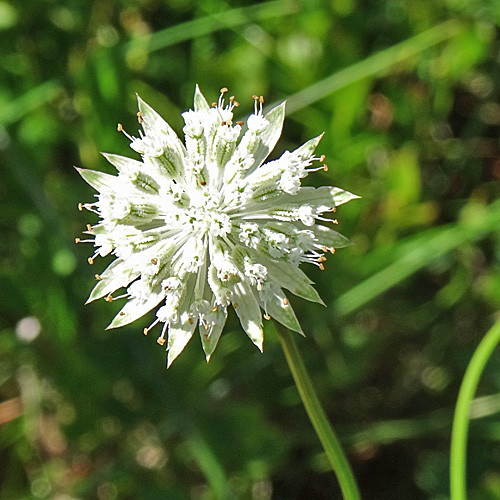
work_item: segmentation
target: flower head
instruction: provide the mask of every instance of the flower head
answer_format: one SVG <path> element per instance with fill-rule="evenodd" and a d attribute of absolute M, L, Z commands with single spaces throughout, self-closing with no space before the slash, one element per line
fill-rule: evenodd
<path fill-rule="evenodd" d="M 116 328 L 130 323 L 156 308 L 156 319 L 144 331 L 145 335 L 159 323 L 161 331 L 158 342 L 167 345 L 168 367 L 189 341 L 198 325 L 203 348 L 208 360 L 214 351 L 226 321 L 228 306 L 232 305 L 247 335 L 261 350 L 263 341 L 262 317 L 275 319 L 292 330 L 301 332 L 301 328 L 283 289 L 313 302 L 322 302 L 312 283 L 298 267 L 301 262 L 313 263 L 323 269 L 326 252 L 350 244 L 344 236 L 318 221 L 337 222 L 322 215 L 358 196 L 334 187 L 301 187 L 301 179 L 314 170 L 326 169 L 325 165 L 313 166 L 313 162 L 325 160 L 313 155 L 321 135 L 268 163 L 264 162 L 280 137 L 285 113 L 284 103 L 263 115 L 263 98 L 255 97 L 255 111 L 247 120 L 247 130 L 242 134 L 242 122 L 233 123 L 233 109 L 239 104 L 231 97 L 225 101 L 226 89 L 222 89 L 219 100 L 210 107 L 197 86 L 192 110 L 183 113 L 185 146 L 170 127 L 150 106 L 139 98 L 139 121 L 143 127 L 138 137 L 128 136 L 131 148 L 141 155 L 141 161 L 104 153 L 105 158 L 118 170 L 118 176 L 78 168 L 82 177 L 98 191 L 97 202 L 78 206 L 99 214 L 100 222 L 86 228 L 96 249 L 89 263 L 97 257 L 113 254 L 116 258 L 102 274 L 96 276 L 98 281 L 87 302 L 103 297 L 109 301 L 125 297 L 126 303 L 107 328 Z M 115 297 L 111 294 L 123 287 L 125 292 Z"/>

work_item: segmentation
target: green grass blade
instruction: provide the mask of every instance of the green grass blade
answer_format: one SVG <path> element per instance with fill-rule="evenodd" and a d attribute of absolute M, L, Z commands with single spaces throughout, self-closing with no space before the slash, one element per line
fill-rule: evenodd
<path fill-rule="evenodd" d="M 413 242 L 412 249 L 398 258 L 394 262 L 348 291 L 339 297 L 334 304 L 337 315 L 345 315 L 351 313 L 423 268 L 430 263 L 447 254 L 465 243 L 479 240 L 491 232 L 497 230 L 500 225 L 500 203 L 496 202 L 484 208 L 484 212 L 475 217 L 473 221 L 463 220 L 456 224 L 437 229 L 431 229 L 423 233 Z"/>
<path fill-rule="evenodd" d="M 322 80 L 292 95 L 287 98 L 287 115 L 306 107 L 334 92 L 366 78 L 380 75 L 389 70 L 396 65 L 436 45 L 461 33 L 465 28 L 464 24 L 456 20 L 450 20 L 414 36 L 402 42 L 368 57 L 348 67 L 336 72 Z"/>
<path fill-rule="evenodd" d="M 226 475 L 222 466 L 208 443 L 198 431 L 193 431 L 187 441 L 189 447 L 194 459 L 197 463 L 204 475 L 216 500 L 227 500 L 230 496 L 230 490 L 228 481 Z"/>
<path fill-rule="evenodd" d="M 145 45 L 146 52 L 150 53 L 162 49 L 180 42 L 204 36 L 223 29 L 234 28 L 254 21 L 283 16 L 295 13 L 299 10 L 299 5 L 295 2 L 288 0 L 277 0 L 246 7 L 230 9 L 217 14 L 213 14 L 158 31 L 152 34 L 132 40 L 126 46 L 127 49 L 139 45 Z"/>
<path fill-rule="evenodd" d="M 459 393 L 453 423 L 451 440 L 450 461 L 450 488 L 451 500 L 466 500 L 467 496 L 466 483 L 466 457 L 468 430 L 470 417 L 470 406 L 479 381 L 487 362 L 495 349 L 500 342 L 500 321 L 499 319 L 486 334 L 475 351 L 465 373 Z"/>
<path fill-rule="evenodd" d="M 11 125 L 42 105 L 52 100 L 59 92 L 61 88 L 60 83 L 55 80 L 50 80 L 32 88 L 21 96 L 8 103 L 3 104 L 2 108 L 2 112 L 0 116 L 0 125 L 5 126 Z"/>

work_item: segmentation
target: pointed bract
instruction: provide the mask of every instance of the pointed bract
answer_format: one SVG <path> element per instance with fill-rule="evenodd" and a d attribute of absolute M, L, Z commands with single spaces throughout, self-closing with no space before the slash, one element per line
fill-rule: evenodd
<path fill-rule="evenodd" d="M 96 190 L 100 192 L 111 191 L 113 185 L 116 181 L 116 177 L 112 175 L 97 171 L 75 167 L 78 172 L 86 182 Z"/>

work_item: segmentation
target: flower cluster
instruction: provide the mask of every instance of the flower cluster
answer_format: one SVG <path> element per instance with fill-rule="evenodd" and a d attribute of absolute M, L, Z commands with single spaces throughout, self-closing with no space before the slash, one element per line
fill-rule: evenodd
<path fill-rule="evenodd" d="M 314 170 L 325 169 L 324 158 L 313 155 L 321 135 L 268 163 L 264 162 L 280 137 L 285 113 L 284 103 L 263 115 L 263 98 L 254 96 L 256 109 L 247 119 L 246 130 L 242 135 L 243 122 L 233 123 L 233 110 L 238 104 L 233 97 L 225 100 L 227 89 L 222 89 L 218 102 L 210 106 L 196 86 L 193 109 L 183 113 L 185 146 L 166 122 L 140 98 L 138 118 L 142 128 L 138 137 L 128 136 L 131 148 L 142 156 L 140 161 L 117 155 L 103 154 L 117 170 L 118 176 L 79 168 L 79 173 L 98 193 L 96 202 L 78 205 L 99 215 L 100 221 L 94 226 L 88 225 L 86 233 L 92 237 L 83 241 L 92 242 L 96 249 L 88 263 L 93 264 L 95 257 L 113 254 L 116 258 L 102 274 L 96 276 L 98 281 L 87 302 L 100 298 L 110 301 L 126 297 L 126 303 L 107 328 L 115 328 L 131 323 L 156 307 L 156 319 L 144 331 L 145 335 L 158 323 L 162 324 L 158 343 L 167 345 L 167 367 L 179 355 L 198 326 L 207 361 L 214 351 L 226 321 L 228 306 L 232 305 L 246 334 L 262 351 L 263 337 L 262 317 L 273 318 L 290 329 L 301 332 L 301 328 L 283 289 L 308 300 L 322 303 L 309 278 L 298 267 L 301 262 L 310 262 L 324 269 L 325 253 L 350 244 L 347 239 L 320 221 L 337 222 L 322 215 L 358 196 L 334 187 L 301 187 L 301 179 Z M 126 289 L 119 297 L 111 295 L 120 288 Z"/>

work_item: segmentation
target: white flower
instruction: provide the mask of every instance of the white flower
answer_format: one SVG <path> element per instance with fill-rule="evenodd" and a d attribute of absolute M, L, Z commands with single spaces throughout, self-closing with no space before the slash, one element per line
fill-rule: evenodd
<path fill-rule="evenodd" d="M 302 331 L 283 289 L 311 301 L 322 302 L 311 282 L 298 267 L 301 262 L 310 262 L 324 269 L 325 252 L 350 244 L 344 236 L 316 221 L 337 222 L 321 215 L 358 196 L 334 187 L 301 187 L 301 181 L 308 173 L 326 166 L 312 167 L 312 161 L 324 161 L 313 154 L 321 136 L 310 140 L 293 152 L 286 151 L 279 159 L 264 163 L 281 134 L 284 117 L 284 102 L 263 116 L 262 108 L 263 98 L 255 98 L 255 111 L 247 120 L 247 130 L 240 139 L 242 123 L 233 123 L 233 108 L 238 105 L 232 96 L 225 104 L 223 88 L 218 102 L 210 108 L 197 86 L 192 110 L 183 113 L 185 146 L 171 128 L 155 111 L 139 98 L 139 122 L 143 125 L 138 138 L 127 135 L 133 149 L 141 155 L 141 161 L 104 153 L 104 157 L 119 171 L 117 176 L 78 168 L 83 178 L 98 191 L 96 203 L 79 205 L 98 214 L 101 219 L 98 224 L 86 228 L 97 251 L 89 260 L 112 253 L 116 258 L 100 276 L 88 300 L 127 298 L 125 305 L 107 328 L 115 328 L 131 323 L 156 307 L 156 320 L 144 330 L 145 334 L 159 323 L 163 324 L 158 342 L 168 346 L 168 367 L 190 339 L 198 324 L 202 343 L 208 361 L 216 346 L 227 318 L 227 306 L 233 306 L 247 335 L 261 350 L 263 341 L 262 310 L 266 319 L 272 317 L 290 329 Z M 110 295 L 119 289 L 127 289 L 119 298 Z"/>

